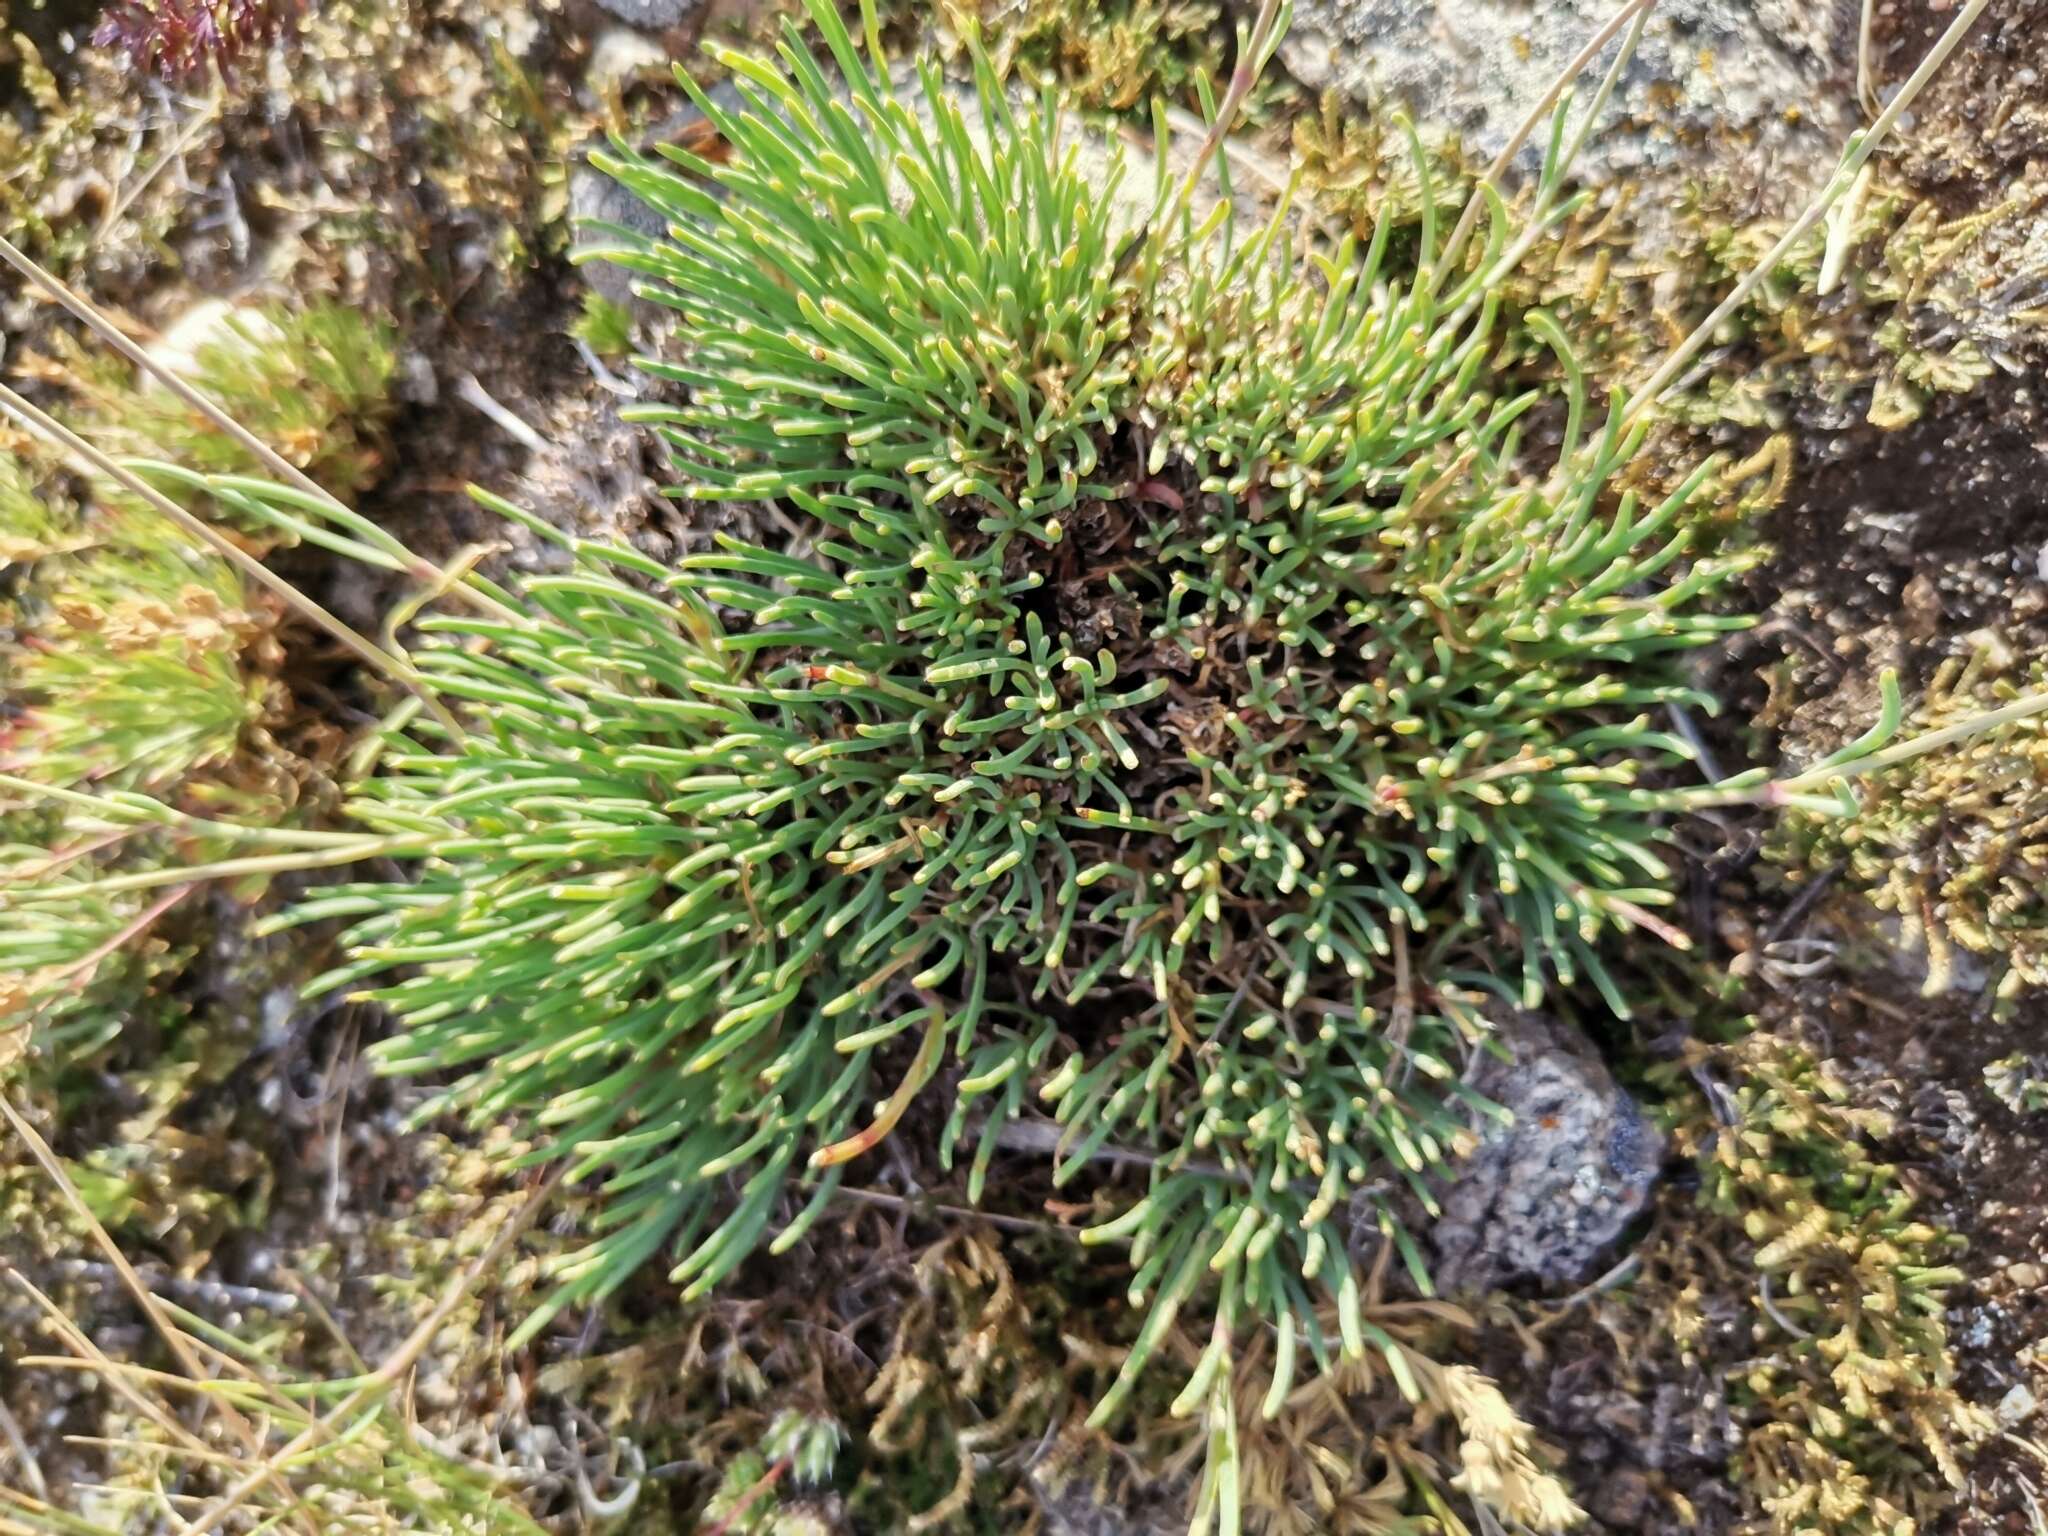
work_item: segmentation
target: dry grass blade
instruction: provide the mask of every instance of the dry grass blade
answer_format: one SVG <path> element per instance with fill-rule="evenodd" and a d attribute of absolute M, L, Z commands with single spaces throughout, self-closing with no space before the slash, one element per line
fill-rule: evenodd
<path fill-rule="evenodd" d="M 0 1097 L 0 1112 L 86 1228 L 175 1360 L 193 1381 L 205 1381 L 209 1375 L 191 1341 L 174 1322 L 88 1206 L 61 1163 L 37 1131 L 5 1097 Z M 253 1456 L 260 1454 L 263 1436 L 258 1427 L 230 1404 L 222 1404 L 222 1417 Z M 120 1375 L 80 1331 L 69 1330 L 77 1336 L 72 1348 L 85 1347 L 111 1382 Z M 280 1477 L 272 1470 L 261 1479 L 289 1492 Z M 16 1281 L 28 1288 L 51 1312 L 55 1309 L 17 1274 Z M 171 1424 L 182 1440 L 190 1438 L 182 1428 Z M 138 1402 L 139 1395 L 123 1392 Z"/>
<path fill-rule="evenodd" d="M 165 1341 L 180 1366 L 196 1379 L 206 1375 L 188 1340 L 164 1312 L 159 1302 L 102 1226 L 47 1143 L 8 1100 L 0 1096 L 0 1112 L 88 1231 L 154 1328 Z"/>
<path fill-rule="evenodd" d="M 353 1414 L 392 1388 L 412 1370 L 458 1305 L 497 1264 L 520 1234 L 533 1222 L 552 1195 L 566 1170 L 557 1168 L 507 1221 L 469 1268 L 451 1282 L 435 1306 L 397 1349 L 338 1403 L 247 1474 L 181 1532 L 179 1536 L 204 1536 L 218 1529 L 256 1489 L 307 1450 L 334 1433 Z"/>
<path fill-rule="evenodd" d="M 151 356 L 76 292 L 5 238 L 0 236 L 0 257 L 51 295 L 61 305 L 143 371 L 213 423 L 280 480 L 325 502 L 333 503 L 332 496 L 296 466 L 244 428 L 229 413 Z"/>
<path fill-rule="evenodd" d="M 185 1374 L 168 1373 L 113 1360 L 56 1303 L 11 1266 L 5 1274 L 40 1310 L 68 1356 L 23 1358 L 19 1365 L 70 1368 L 90 1372 L 171 1443 L 181 1464 L 247 1472 L 192 1521 L 178 1521 L 180 1536 L 217 1530 L 260 1489 L 270 1488 L 279 1498 L 263 1512 L 266 1526 L 285 1521 L 308 1536 L 319 1536 L 327 1520 L 287 1478 L 291 1469 L 357 1438 L 355 1420 L 412 1371 L 455 1309 L 493 1269 L 551 1196 L 559 1177 L 543 1182 L 505 1223 L 477 1259 L 447 1286 L 433 1309 L 386 1360 L 351 1385 L 333 1407 L 318 1417 L 275 1395 L 276 1388 L 245 1361 L 186 1333 L 149 1290 L 88 1209 L 48 1146 L 11 1105 L 0 1099 L 0 1109 L 112 1262 Z M 243 1441 L 243 1450 L 231 1454 L 205 1442 L 159 1399 L 168 1391 L 197 1394 Z M 23 1514 L 46 1523 L 18 1524 L 0 1514 L 0 1536 L 43 1536 L 50 1530 L 98 1531 L 98 1527 L 50 1507 L 44 1489 L 32 1500 L 10 1495 Z M 305 1426 L 280 1448 L 266 1454 L 265 1439 L 302 1419 Z M 261 1428 L 236 1402 L 261 1409 Z"/>
<path fill-rule="evenodd" d="M 1479 194 L 1480 188 L 1497 187 L 1515 156 L 1549 115 L 1566 89 L 1616 35 L 1633 20 L 1640 24 L 1657 0 L 1627 0 L 1567 63 L 1533 106 L 1480 178 L 1431 273 L 1432 282 L 1439 282 L 1449 273 L 1477 225 L 1484 200 Z M 1625 46 L 1617 69 L 1630 50 Z M 1610 75 L 1606 90 L 1614 83 Z"/>

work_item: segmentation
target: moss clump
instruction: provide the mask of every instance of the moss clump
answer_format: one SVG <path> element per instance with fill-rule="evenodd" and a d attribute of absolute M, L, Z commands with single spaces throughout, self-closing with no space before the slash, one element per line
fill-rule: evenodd
<path fill-rule="evenodd" d="M 287 678 L 277 599 L 251 586 L 222 556 L 193 544 L 123 488 L 96 478 L 73 483 L 25 452 L 0 461 L 0 551 L 8 632 L 0 657 L 9 713 L 0 723 L 0 771 L 17 782 L 0 792 L 0 862 L 17 885 L 0 942 L 0 1016 L 10 1024 L 8 1054 L 82 1062 L 158 977 L 174 970 L 186 948 L 160 937 L 205 883 L 156 889 L 151 874 L 229 856 L 237 846 L 194 817 L 280 827 L 328 794 L 341 733 L 297 706 Z M 319 305 L 301 312 L 271 306 L 208 328 L 184 362 L 201 390 L 227 402 L 251 431 L 341 495 L 357 491 L 374 475 L 392 351 L 383 329 L 349 310 Z M 67 352 L 67 361 L 40 360 L 34 371 L 69 390 L 63 414 L 104 451 L 232 474 L 256 469 L 255 458 L 163 387 L 140 387 L 125 366 Z M 110 805 L 61 798 L 85 789 L 151 797 Z M 195 496 L 190 469 L 169 490 L 217 515 L 223 504 Z"/>
<path fill-rule="evenodd" d="M 39 1331 L 90 1380 L 96 1376 L 110 1386 L 90 1479 L 50 1489 L 48 1500 L 19 1487 L 0 1487 L 0 1525 L 23 1536 L 126 1536 L 149 1526 L 138 1510 L 173 1485 L 196 1514 L 214 1510 L 229 1529 L 293 1526 L 385 1536 L 427 1531 L 439 1536 L 544 1536 L 502 1462 L 453 1453 L 421 1432 L 414 1408 L 387 1395 L 309 1379 L 289 1362 L 293 1329 L 267 1319 L 225 1329 L 159 1302 L 151 1321 L 166 1350 L 163 1365 L 147 1370 L 109 1353 L 112 1339 L 88 1341 L 82 1327 L 22 1283 L 44 1310 Z M 275 1459 L 269 1477 L 245 1475 L 267 1459 Z M 223 1371 L 235 1385 L 230 1394 L 207 1367 Z"/>
<path fill-rule="evenodd" d="M 1292 132 L 1293 160 L 1320 209 L 1339 217 L 1363 240 L 1383 221 L 1410 228 L 1419 224 L 1427 201 L 1474 179 L 1465 174 L 1456 142 L 1448 143 L 1426 160 L 1419 159 L 1399 117 L 1388 109 L 1358 116 L 1333 89 L 1322 94 L 1317 109 L 1296 119 Z"/>
<path fill-rule="evenodd" d="M 2048 342 L 2048 186 L 2018 191 L 2000 203 L 1960 219 L 1945 219 L 1933 203 L 1901 198 L 1864 284 L 1868 300 L 1890 306 L 1872 338 L 1886 360 L 1874 389 L 1868 418 L 1881 428 L 1898 429 L 1919 418 L 1934 395 L 1966 393 L 1999 370 L 2022 374 L 2026 353 Z"/>
<path fill-rule="evenodd" d="M 789 1536 L 816 1528 L 914 1532 L 1020 1529 L 1049 1460 L 1034 1454 L 1057 1438 L 1111 1442 L 1081 1430 L 1071 1383 L 1115 1361 L 1116 1347 L 1096 1336 L 1096 1320 L 1064 1274 L 1017 1265 L 988 1229 L 947 1218 L 948 1235 L 905 1248 L 901 1214 L 856 1206 L 837 1213 L 797 1262 L 819 1283 L 790 1287 L 787 1266 L 766 1266 L 742 1280 L 719 1307 L 653 1311 L 643 1333 L 606 1355 L 564 1361 L 541 1372 L 540 1384 L 636 1422 L 657 1437 L 648 1453 L 702 1468 L 688 1490 L 700 1524 Z M 857 1296 L 858 1318 L 839 1310 Z M 1185 1442 L 1185 1427 L 1174 1425 L 1172 1442 Z"/>
<path fill-rule="evenodd" d="M 0 30 L 0 88 L 9 93 L 9 108 L 0 121 L 0 234 L 63 271 L 86 257 L 107 233 L 97 228 L 106 199 L 93 190 L 108 185 L 100 163 L 110 159 L 110 141 L 121 136 L 118 124 L 105 122 L 87 90 L 75 85 L 68 95 L 37 46 L 24 32 Z M 163 200 L 139 199 L 133 222 L 143 245 L 161 239 L 177 217 Z M 13 18 L 0 11 L 0 29 Z"/>
<path fill-rule="evenodd" d="M 599 358 L 621 358 L 631 350 L 633 319 L 628 309 L 593 291 L 584 295 L 582 315 L 571 325 L 571 335 L 582 342 Z"/>
<path fill-rule="evenodd" d="M 1027 0 L 1021 5 L 988 0 L 941 0 L 937 16 L 958 49 L 966 39 L 979 39 L 1000 77 L 1016 72 L 1033 82 L 1058 82 L 1066 98 L 1084 110 L 1125 114 L 1145 111 L 1156 97 L 1192 108 L 1199 104 L 1197 78 L 1218 79 L 1225 73 L 1225 8 L 1214 0 Z M 1274 88 L 1266 85 L 1257 100 L 1269 99 Z"/>
<path fill-rule="evenodd" d="M 350 499 L 377 479 L 383 460 L 383 426 L 391 405 L 388 389 L 397 358 L 390 326 L 351 307 L 318 301 L 303 308 L 273 303 L 242 309 L 203 303 L 188 314 L 159 347 L 159 361 L 227 411 L 241 426 L 338 497 Z M 167 387 L 139 377 L 125 361 L 104 352 L 86 352 L 60 336 L 55 358 L 30 362 L 30 371 L 70 392 L 66 422 L 113 457 L 161 460 L 198 474 L 243 475 L 261 469 L 247 450 Z"/>
<path fill-rule="evenodd" d="M 1983 1075 L 1986 1086 L 1996 1098 L 2015 1114 L 2032 1115 L 2048 1109 L 2048 1060 L 2028 1053 L 2014 1053 L 1985 1065 Z"/>
<path fill-rule="evenodd" d="M 1749 342 L 1753 361 L 1743 369 L 1716 368 L 1695 387 L 1673 392 L 1670 413 L 1693 426 L 1783 427 L 1795 398 L 1855 400 L 1873 426 L 1896 431 L 1918 419 L 1937 395 L 1967 393 L 1996 372 L 2022 373 L 2029 353 L 2048 338 L 2048 301 L 2039 276 L 2048 257 L 2048 193 L 2024 183 L 2003 201 L 1961 218 L 1950 218 L 1932 201 L 1872 168 L 1842 202 L 1830 222 L 1795 245 L 1730 321 L 1727 332 Z M 1678 213 L 1693 237 L 1682 251 L 1682 289 L 1698 294 L 1701 307 L 1732 286 L 1779 240 L 1783 224 L 1734 214 L 1750 199 L 1747 188 L 1691 186 Z"/>
<path fill-rule="evenodd" d="M 1881 910 L 1898 915 L 1910 944 L 1924 944 L 1928 957 L 1927 993 L 1948 989 L 1959 948 L 1998 967 L 1992 993 L 2006 1005 L 2024 988 L 2048 985 L 2048 726 L 2038 715 L 1912 759 L 1865 782 L 1860 813 L 1849 818 L 1791 818 L 1780 832 L 1776 852 L 1798 877 L 1839 864 Z M 2001 674 L 1990 651 L 1943 664 L 1914 719 L 1916 728 L 1936 731 L 1994 709 L 2023 691 L 2014 677 Z"/>
<path fill-rule="evenodd" d="M 234 753 L 246 728 L 265 717 L 267 684 L 244 673 L 241 653 L 252 644 L 270 645 L 271 616 L 248 613 L 239 575 L 215 555 L 187 551 L 175 532 L 145 513 L 126 511 L 88 518 L 53 493 L 40 495 L 23 464 L 0 464 L 0 518 L 7 530 L 4 554 L 18 581 L 11 623 L 18 639 L 6 652 L 8 695 L 16 713 L 0 738 L 0 767 L 53 783 L 165 789 L 196 769 L 223 765 Z"/>
<path fill-rule="evenodd" d="M 1760 1033 L 1722 1050 L 1717 1065 L 1732 1070 L 1736 1083 L 1721 1101 L 1721 1121 L 1701 1150 L 1706 1208 L 1736 1221 L 1755 1251 L 1757 1355 L 1734 1378 L 1747 1429 L 1734 1468 L 1775 1536 L 1846 1533 L 1856 1536 L 1908 1536 L 1964 1482 L 1960 1459 L 1995 1428 L 1991 1416 L 1958 1396 L 1944 1316 L 1950 1290 L 1965 1278 L 1950 1262 L 1961 1242 L 1912 1214 L 1914 1200 L 1866 1141 L 1890 1130 L 1884 1114 L 1852 1105 L 1850 1091 L 1832 1071 L 1796 1046 Z"/>
<path fill-rule="evenodd" d="M 231 795 L 232 762 L 248 731 L 259 727 L 273 707 L 272 681 L 243 655 L 271 647 L 269 613 L 245 609 L 240 579 L 218 558 L 181 549 L 166 529 L 132 512 L 93 517 L 66 500 L 53 478 L 37 483 L 25 459 L 0 460 L 0 571 L 10 582 L 0 674 L 11 715 L 0 723 L 0 773 L 67 790 L 90 784 L 183 797 L 226 810 L 255 810 L 261 798 Z M 53 803 L 17 786 L 0 792 L 0 870 L 29 889 L 9 892 L 8 921 L 0 931 L 0 1018 L 7 1032 L 0 1056 L 87 1056 L 137 1004 L 152 975 L 179 962 L 181 946 L 150 939 L 155 920 L 184 899 L 151 892 L 94 892 L 46 900 L 38 888 L 47 876 L 85 869 L 109 873 L 176 856 L 160 822 L 110 823 L 87 808 Z"/>

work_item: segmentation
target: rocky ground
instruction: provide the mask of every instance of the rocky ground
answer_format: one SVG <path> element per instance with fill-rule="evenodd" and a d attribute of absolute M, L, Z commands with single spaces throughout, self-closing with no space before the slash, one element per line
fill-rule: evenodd
<path fill-rule="evenodd" d="M 150 341 L 206 296 L 327 295 L 397 321 L 397 403 L 362 510 L 432 560 L 540 558 L 464 493 L 476 481 L 556 522 L 667 558 L 706 532 L 663 497 L 658 447 L 619 415 L 648 384 L 571 334 L 593 280 L 570 263 L 572 214 L 617 215 L 579 153 L 608 132 L 688 131 L 662 62 L 700 35 L 756 27 L 755 7 L 701 13 L 692 0 L 474 0 L 310 6 L 291 45 L 227 83 L 159 85 L 86 42 L 91 7 L 14 4 L 14 58 L 0 58 L 0 222 Z M 2048 1113 L 2003 1103 L 1984 1068 L 2043 1048 L 2048 1000 L 2035 993 L 1994 1018 L 1979 976 L 1923 999 L 1924 965 L 1842 885 L 1788 885 L 1764 854 L 1773 828 L 1758 811 L 1685 830 L 1693 996 L 1739 992 L 1593 1033 L 1608 1064 L 1587 1066 L 1583 1033 L 1542 1058 L 1577 1145 L 1495 1150 L 1506 1184 L 1467 1196 L 1442 1254 L 1480 1327 L 1460 1337 L 1552 1444 L 1598 1531 L 1736 1530 L 1757 1516 L 1728 1478 L 1751 1278 L 1732 1256 L 1706 1282 L 1704 1342 L 1677 1350 L 1659 1263 L 1697 1242 L 1696 1174 L 1677 1149 L 1707 1100 L 1670 1062 L 1741 1015 L 1809 1043 L 1894 1122 L 1882 1145 L 1933 1221 L 1970 1241 L 1949 1321 L 1963 1393 L 2001 1423 L 1926 1531 L 2042 1532 L 2041 1343 L 2048 1331 Z M 515 1359 L 496 1349 L 532 1294 L 535 1263 L 575 1228 L 571 1200 L 458 1315 L 414 1381 L 421 1420 L 514 1478 L 551 1525 L 646 1530 L 742 1530 L 699 1514 L 779 1402 L 868 1421 L 850 1492 L 787 1509 L 820 1530 L 883 1530 L 956 1492 L 924 1418 L 1024 1397 L 1044 1434 L 1001 1456 L 947 1528 L 986 1530 L 1178 1529 L 1186 1437 L 1114 1446 L 1061 1431 L 1116 1344 L 1116 1284 L 1084 1269 L 1054 1226 L 1063 1201 L 1027 1149 L 1006 1153 L 991 1225 L 970 1218 L 915 1112 L 860 1198 L 798 1254 L 803 1281 L 762 1260 L 717 1302 L 687 1311 L 652 1273 L 609 1313 L 571 1314 Z M 1700 387 L 1677 452 L 1784 442 L 1791 477 L 1760 529 L 1773 554 L 1748 583 L 1761 624 L 1709 665 L 1725 717 L 1700 726 L 1722 770 L 1820 756 L 1868 722 L 1880 666 L 1900 665 L 1910 689 L 1992 637 L 2021 657 L 2048 651 L 2048 325 L 2026 317 L 2048 302 L 2048 4 L 2000 0 L 1902 132 L 1888 184 L 1952 220 L 1996 212 L 1990 235 L 1942 267 L 1984 270 L 1968 314 L 1946 289 L 1914 311 L 1908 347 L 1937 352 L 1963 326 L 1992 361 L 1966 389 L 1930 392 L 1915 420 L 1881 427 L 1867 418 L 1898 364 L 1846 301 L 1760 310 L 1713 355 L 1727 394 Z M 370 1077 L 359 1052 L 381 1025 L 366 1009 L 295 1006 L 290 981 L 319 962 L 303 940 L 250 941 L 245 910 L 223 895 L 200 922 L 182 1043 L 128 1039 L 95 1082 L 42 1121 L 59 1152 L 130 1180 L 116 1235 L 168 1295 L 224 1327 L 284 1330 L 307 1372 L 343 1372 L 346 1355 L 310 1318 L 312 1294 L 362 1356 L 379 1359 L 522 1194 L 479 1175 L 471 1128 L 407 1121 L 421 1094 Z M 1595 143 L 1587 174 L 1604 198 L 1633 187 L 1633 235 L 1614 266 L 1650 306 L 1674 299 L 1656 269 L 1705 270 L 1703 221 L 1781 217 L 1825 177 L 1858 105 L 1858 8 L 1670 0 L 1617 92 L 1622 127 Z M 1257 152 L 1285 159 L 1289 118 L 1329 87 L 1363 113 L 1403 99 L 1422 123 L 1490 156 L 1602 8 L 1302 0 L 1282 61 L 1304 90 L 1264 103 Z M 90 1482 L 112 1397 L 69 1374 L 0 1362 L 0 1479 Z M 0 1255 L 85 1318 L 110 1353 L 141 1341 L 100 1260 L 35 1201 L 32 1170 L 10 1169 Z M 1867 70 L 1877 92 L 1906 75 L 1946 16 L 1913 0 L 1877 4 Z M 359 570 L 298 553 L 290 574 L 347 619 L 374 630 L 394 593 Z M 891 1417 L 910 1366 L 968 1336 L 1013 1371 L 948 1381 L 910 1420 Z M 59 317 L 20 287 L 0 291 L 9 369 L 38 350 Z M 1607 1182 L 1571 1231 L 1516 1228 L 1590 1166 Z M 34 1309 L 0 1299 L 0 1335 L 28 1338 Z M 1515 1190 L 1516 1169 L 1562 1162 L 1562 1175 Z"/>

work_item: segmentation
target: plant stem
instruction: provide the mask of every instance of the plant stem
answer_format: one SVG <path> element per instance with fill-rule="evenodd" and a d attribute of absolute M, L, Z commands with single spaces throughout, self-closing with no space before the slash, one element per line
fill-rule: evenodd
<path fill-rule="evenodd" d="M 182 882 L 298 872 L 353 863 L 387 855 L 428 852 L 432 844 L 418 837 L 382 838 L 367 834 L 358 843 L 322 850 L 306 850 L 217 861 L 213 863 L 140 871 L 64 887 L 67 892 L 82 895 L 104 895 L 149 889 Z"/>
<path fill-rule="evenodd" d="M 1657 796 L 1658 806 L 1687 811 L 1739 805 L 1777 806 L 1794 796 L 1893 767 L 1959 741 L 1971 739 L 2007 725 L 2048 714 L 2048 688 L 2026 694 L 2001 707 L 1938 729 L 1909 737 L 1850 761 L 1820 766 L 1786 778 L 1745 785 L 1717 784 Z"/>
<path fill-rule="evenodd" d="M 1231 82 L 1203 141 L 1181 183 L 1169 214 L 1176 217 L 1189 203 L 1199 177 L 1226 138 L 1243 103 L 1257 81 L 1277 39 L 1275 35 L 1286 0 L 1264 0 L 1234 68 Z"/>
<path fill-rule="evenodd" d="M 776 1485 L 792 1466 L 792 1460 L 788 1455 L 778 1459 L 765 1475 L 754 1483 L 726 1516 L 705 1531 L 704 1536 L 723 1536 L 745 1518 L 754 1505 Z"/>
<path fill-rule="evenodd" d="M 136 803 L 127 798 L 110 799 L 10 774 L 0 773 L 0 787 L 42 799 L 50 799 L 98 812 L 114 821 L 127 816 L 129 826 L 156 825 L 185 829 L 201 835 L 223 835 L 256 841 L 279 847 L 332 848 L 360 846 L 368 834 L 323 832 L 283 828 L 256 827 L 211 820 L 180 811 L 161 802 Z M 75 855 L 65 854 L 66 862 Z"/>

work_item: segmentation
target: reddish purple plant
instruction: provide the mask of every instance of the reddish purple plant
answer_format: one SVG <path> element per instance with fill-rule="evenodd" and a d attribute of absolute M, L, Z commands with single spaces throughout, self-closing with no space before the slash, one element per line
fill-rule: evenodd
<path fill-rule="evenodd" d="M 301 0 L 111 0 L 93 36 L 94 46 L 122 48 L 135 68 L 154 72 L 170 82 L 188 81 L 204 73 L 210 63 L 230 75 L 236 62 L 249 51 L 270 41 L 300 8 Z"/>

